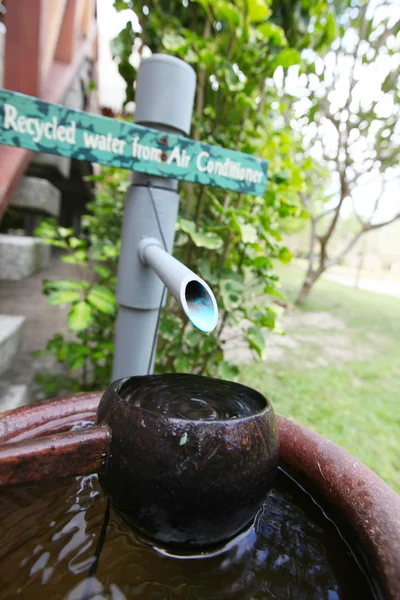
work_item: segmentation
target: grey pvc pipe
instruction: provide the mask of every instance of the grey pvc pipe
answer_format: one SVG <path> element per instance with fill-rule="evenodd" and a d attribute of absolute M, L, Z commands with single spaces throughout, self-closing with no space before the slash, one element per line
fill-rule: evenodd
<path fill-rule="evenodd" d="M 213 293 L 207 283 L 163 249 L 157 239 L 146 238 L 139 243 L 139 255 L 142 262 L 152 268 L 182 308 L 188 318 L 196 328 L 204 332 L 209 333 L 215 329 L 218 321 L 218 307 Z"/>
<path fill-rule="evenodd" d="M 158 316 L 158 309 L 148 310 L 137 309 L 120 305 L 116 325 L 116 338 L 119 341 L 115 345 L 114 361 L 113 366 L 113 381 L 132 375 L 144 375 L 153 371 L 154 355 L 153 341 L 157 326 Z"/>
<path fill-rule="evenodd" d="M 163 285 L 156 274 L 141 263 L 138 252 L 139 241 L 145 237 L 161 237 L 150 194 L 152 195 L 168 251 L 172 249 L 179 198 L 176 192 L 177 180 L 135 173 L 126 198 L 118 273 L 117 293 L 118 311 L 116 326 L 115 349 L 112 380 L 134 375 L 143 375 L 152 371 L 154 348 L 157 335 L 158 312 L 161 301 Z M 164 131 L 180 134 L 189 134 L 196 83 L 195 71 L 186 63 L 171 56 L 156 54 L 142 61 L 137 75 L 135 101 L 135 122 L 151 127 Z"/>

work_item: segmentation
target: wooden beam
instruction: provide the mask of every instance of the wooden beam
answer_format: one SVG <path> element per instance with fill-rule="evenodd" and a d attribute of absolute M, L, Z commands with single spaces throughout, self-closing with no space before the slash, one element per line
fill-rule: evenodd
<path fill-rule="evenodd" d="M 80 34 L 84 36 L 88 34 L 92 22 L 95 18 L 95 0 L 83 0 L 83 8 L 81 16 L 80 25 Z"/>
<path fill-rule="evenodd" d="M 74 54 L 70 63 L 66 63 L 60 60 L 54 60 L 47 79 L 43 89 L 43 99 L 49 102 L 57 103 L 61 103 L 85 57 L 92 58 L 93 48 L 93 41 L 97 39 L 97 32 L 96 23 L 94 23 L 87 38 L 79 40 L 76 45 Z"/>
<path fill-rule="evenodd" d="M 6 37 L 4 82 L 5 88 L 35 96 L 40 96 L 42 78 L 41 73 L 43 40 L 44 36 L 44 26 L 46 4 L 46 0 L 13 0 L 7 3 L 7 11 L 4 20 L 7 31 Z"/>
<path fill-rule="evenodd" d="M 33 152 L 25 149 L 12 147 L 0 146 L 0 221 L 15 190 L 19 181 L 33 156 Z"/>
<path fill-rule="evenodd" d="M 57 44 L 62 23 L 64 16 L 67 0 L 52 0 L 48 3 L 45 33 L 45 42 L 43 56 L 42 72 L 44 81 L 46 79 L 52 63 L 53 61 L 55 50 Z"/>
<path fill-rule="evenodd" d="M 54 56 L 56 60 L 67 63 L 71 62 L 74 55 L 74 48 L 77 35 L 77 17 L 78 13 L 77 8 L 77 4 L 78 0 L 67 0 L 67 4 L 65 10 L 64 15 Z"/>

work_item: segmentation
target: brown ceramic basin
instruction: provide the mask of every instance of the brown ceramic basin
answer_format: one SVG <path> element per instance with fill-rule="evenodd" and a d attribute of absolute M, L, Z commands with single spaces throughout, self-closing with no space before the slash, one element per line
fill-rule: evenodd
<path fill-rule="evenodd" d="M 346 521 L 365 557 L 370 570 L 377 579 L 385 598 L 392 600 L 400 599 L 400 497 L 368 468 L 344 450 L 320 435 L 286 418 L 278 417 L 280 444 L 280 460 L 284 468 L 301 480 L 305 486 L 319 493 Z M 93 393 L 24 407 L 0 416 L 0 443 L 9 443 L 45 435 L 57 429 L 61 431 L 69 429 L 71 422 L 76 423 L 77 415 L 83 420 L 93 420 L 101 395 Z"/>

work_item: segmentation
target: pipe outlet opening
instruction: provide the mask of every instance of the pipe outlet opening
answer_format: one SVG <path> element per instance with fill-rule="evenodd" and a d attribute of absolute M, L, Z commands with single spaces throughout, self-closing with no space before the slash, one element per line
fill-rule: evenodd
<path fill-rule="evenodd" d="M 218 319 L 218 311 L 216 302 L 211 290 L 198 280 L 190 280 L 186 285 L 184 292 L 184 297 L 186 302 L 187 308 L 186 312 L 189 319 L 195 327 L 204 332 L 209 333 L 216 327 Z"/>

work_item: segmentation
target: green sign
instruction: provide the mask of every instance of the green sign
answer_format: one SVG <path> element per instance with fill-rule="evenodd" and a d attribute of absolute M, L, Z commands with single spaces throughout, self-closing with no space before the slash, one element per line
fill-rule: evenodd
<path fill-rule="evenodd" d="M 203 184 L 255 195 L 264 195 L 267 178 L 267 162 L 250 155 L 206 144 L 173 134 L 161 132 L 153 129 L 48 103 L 33 97 L 0 89 L 0 144 L 21 147 L 31 150 L 56 154 L 90 162 L 110 165 L 149 174 Z"/>

